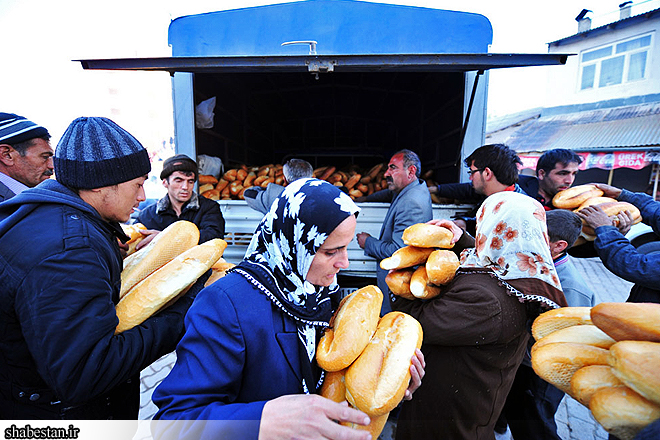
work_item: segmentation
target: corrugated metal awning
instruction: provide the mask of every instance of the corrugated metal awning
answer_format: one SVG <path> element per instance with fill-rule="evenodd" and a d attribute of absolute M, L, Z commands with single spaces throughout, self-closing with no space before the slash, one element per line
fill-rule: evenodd
<path fill-rule="evenodd" d="M 220 72 L 273 72 L 326 71 L 346 72 L 359 71 L 447 71 L 460 72 L 484 70 L 496 68 L 553 65 L 564 65 L 569 54 L 507 54 L 473 53 L 471 54 L 403 54 L 381 55 L 318 55 L 272 56 L 182 57 L 75 60 L 81 62 L 83 69 L 106 70 L 134 70 L 201 73 Z"/>
<path fill-rule="evenodd" d="M 633 106 L 573 113 L 540 118 L 531 122 L 514 132 L 506 141 L 507 145 L 518 152 L 543 152 L 551 149 L 562 148 L 578 151 L 608 151 L 620 149 L 660 147 L 660 102 Z"/>

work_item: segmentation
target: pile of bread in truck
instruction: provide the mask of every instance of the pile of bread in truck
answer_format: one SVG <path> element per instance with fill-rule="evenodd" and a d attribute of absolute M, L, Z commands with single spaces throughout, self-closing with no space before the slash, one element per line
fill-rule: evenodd
<path fill-rule="evenodd" d="M 244 200 L 244 190 L 254 186 L 265 188 L 271 183 L 286 186 L 283 171 L 283 164 L 270 164 L 259 166 L 248 166 L 243 164 L 225 172 L 219 179 L 212 175 L 203 174 L 199 175 L 199 193 L 203 196 L 212 200 Z M 313 177 L 330 182 L 336 186 L 343 187 L 354 200 L 360 197 L 367 196 L 388 187 L 384 175 L 387 169 L 386 163 L 378 163 L 370 168 L 364 169 L 354 164 L 339 168 L 335 166 L 325 166 L 314 169 Z M 434 186 L 438 184 L 430 179 L 433 173 L 430 169 L 421 176 L 428 186 Z M 442 199 L 432 194 L 433 203 L 443 203 Z"/>

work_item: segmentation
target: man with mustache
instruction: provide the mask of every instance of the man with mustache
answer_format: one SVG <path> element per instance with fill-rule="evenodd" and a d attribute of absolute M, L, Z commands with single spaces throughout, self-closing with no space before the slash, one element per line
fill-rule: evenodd
<path fill-rule="evenodd" d="M 198 168 L 195 161 L 183 154 L 179 154 L 165 160 L 160 176 L 167 191 L 166 195 L 156 203 L 149 206 L 140 212 L 137 221 L 145 226 L 148 230 L 141 233 L 148 236 L 135 247 L 139 250 L 145 246 L 161 231 L 174 222 L 180 220 L 187 220 L 196 224 L 200 232 L 200 243 L 216 238 L 223 238 L 225 222 L 220 210 L 218 203 L 204 197 L 199 197 L 193 189 L 198 176 Z"/>
<path fill-rule="evenodd" d="M 47 129 L 21 116 L 10 113 L 0 113 L 0 202 L 7 200 L 25 190 L 36 186 L 43 181 L 53 175 L 53 150 L 50 145 L 50 136 Z"/>
<path fill-rule="evenodd" d="M 387 299 L 390 291 L 385 281 L 388 271 L 380 268 L 380 261 L 392 255 L 396 250 L 405 246 L 402 239 L 403 231 L 410 225 L 430 221 L 433 217 L 430 194 L 424 181 L 420 179 L 421 163 L 417 154 L 409 150 L 404 149 L 395 153 L 390 160 L 385 176 L 389 188 L 374 193 L 366 197 L 358 198 L 357 202 L 390 202 L 391 204 L 385 217 L 378 240 L 365 232 L 357 233 L 357 240 L 360 247 L 365 250 L 365 255 L 370 256 L 378 260 L 377 275 L 378 286 Z M 381 314 L 391 311 L 390 301 L 383 301 Z"/>

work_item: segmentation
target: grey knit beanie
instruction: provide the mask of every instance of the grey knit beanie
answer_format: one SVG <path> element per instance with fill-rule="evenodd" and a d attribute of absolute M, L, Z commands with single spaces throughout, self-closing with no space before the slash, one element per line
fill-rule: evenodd
<path fill-rule="evenodd" d="M 151 166 L 147 151 L 134 137 L 111 120 L 103 117 L 82 117 L 74 120 L 65 131 L 56 148 L 54 158 L 55 174 L 57 181 L 68 187 L 80 189 L 90 189 L 114 185 L 146 175 L 150 172 Z"/>

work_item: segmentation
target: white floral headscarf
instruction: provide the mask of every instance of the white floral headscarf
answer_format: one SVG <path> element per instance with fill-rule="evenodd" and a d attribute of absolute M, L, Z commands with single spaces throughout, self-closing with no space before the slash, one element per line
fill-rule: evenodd
<path fill-rule="evenodd" d="M 491 270 L 501 280 L 515 287 L 516 293 L 521 301 L 536 301 L 546 308 L 553 308 L 567 306 L 549 249 L 549 242 L 544 209 L 540 203 L 527 195 L 509 191 L 494 193 L 485 200 L 477 213 L 475 248 L 465 250 L 461 256 L 461 265 L 458 269 L 483 268 Z"/>

